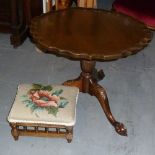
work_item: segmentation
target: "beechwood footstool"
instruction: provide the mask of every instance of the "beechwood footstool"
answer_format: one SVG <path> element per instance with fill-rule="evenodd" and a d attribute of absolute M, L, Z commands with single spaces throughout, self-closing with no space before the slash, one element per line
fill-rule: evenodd
<path fill-rule="evenodd" d="M 75 124 L 76 120 L 76 105 L 79 91 L 78 88 L 60 85 L 52 85 L 32 84 L 19 84 L 16 96 L 8 117 L 8 121 L 12 129 L 11 132 L 15 140 L 18 140 L 18 136 L 31 136 L 54 137 L 62 137 L 66 138 L 68 142 L 72 142 L 73 132 L 73 128 Z"/>

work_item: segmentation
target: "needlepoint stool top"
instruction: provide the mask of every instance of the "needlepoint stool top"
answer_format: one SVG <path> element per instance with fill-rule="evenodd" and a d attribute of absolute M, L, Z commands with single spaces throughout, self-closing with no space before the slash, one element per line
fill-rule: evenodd
<path fill-rule="evenodd" d="M 60 85 L 52 85 L 32 84 L 19 84 L 18 88 L 14 103 L 12 107 L 8 117 L 8 121 L 12 123 L 29 123 L 48 124 L 55 125 L 72 126 L 75 124 L 76 118 L 76 106 L 79 90 L 77 89 L 79 88 Z"/>

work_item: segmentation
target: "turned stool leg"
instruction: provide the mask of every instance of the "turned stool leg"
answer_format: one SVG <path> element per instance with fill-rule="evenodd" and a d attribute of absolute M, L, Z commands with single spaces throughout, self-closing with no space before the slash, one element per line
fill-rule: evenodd
<path fill-rule="evenodd" d="M 72 143 L 71 142 L 73 138 L 73 127 L 66 127 L 66 133 L 67 131 L 66 136 L 66 138 L 68 143 Z"/>
<path fill-rule="evenodd" d="M 16 140 L 17 141 L 19 136 L 18 129 L 17 130 L 17 125 L 15 123 L 11 123 L 10 125 L 12 129 L 11 132 L 11 133 L 14 138 L 14 140 Z"/>

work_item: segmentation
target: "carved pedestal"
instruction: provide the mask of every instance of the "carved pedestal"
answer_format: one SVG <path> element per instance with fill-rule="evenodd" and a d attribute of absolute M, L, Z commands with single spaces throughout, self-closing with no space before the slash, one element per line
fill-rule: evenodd
<path fill-rule="evenodd" d="M 127 130 L 122 123 L 121 123 L 117 121 L 116 120 L 112 114 L 109 104 L 106 92 L 103 87 L 96 83 L 104 78 L 104 75 L 103 70 L 97 71 L 95 68 L 95 61 L 90 61 L 82 60 L 81 63 L 81 67 L 82 71 L 80 77 L 76 78 L 78 79 L 71 80 L 64 82 L 64 85 L 71 86 L 75 86 L 79 88 L 81 92 L 86 93 L 90 93 L 88 94 L 96 96 L 99 101 L 102 108 L 106 116 L 109 121 L 114 127 L 117 133 L 123 136 L 127 136 Z"/>

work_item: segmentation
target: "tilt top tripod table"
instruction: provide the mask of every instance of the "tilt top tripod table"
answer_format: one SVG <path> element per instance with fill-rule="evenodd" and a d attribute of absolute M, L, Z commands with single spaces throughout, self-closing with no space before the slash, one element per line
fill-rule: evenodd
<path fill-rule="evenodd" d="M 80 75 L 77 79 L 71 80 L 64 82 L 64 85 L 75 86 L 79 88 L 81 92 L 96 96 L 106 116 L 109 121 L 114 127 L 117 133 L 121 135 L 126 136 L 127 134 L 127 130 L 122 123 L 118 122 L 114 117 L 111 112 L 106 92 L 103 87 L 97 83 L 104 78 L 104 74 L 102 70 L 98 71 L 95 68 L 96 61 L 111 61 L 131 55 L 136 53 L 146 46 L 147 46 L 152 37 L 151 31 L 146 28 L 143 24 L 129 17 L 115 12 L 95 9 L 77 8 L 69 8 L 69 9 L 52 12 L 47 13 L 32 20 L 32 22 L 30 30 L 33 38 L 37 46 L 45 52 L 45 53 L 54 54 L 72 59 L 73 60 L 79 60 L 81 64 L 81 69 L 82 71 Z"/>

